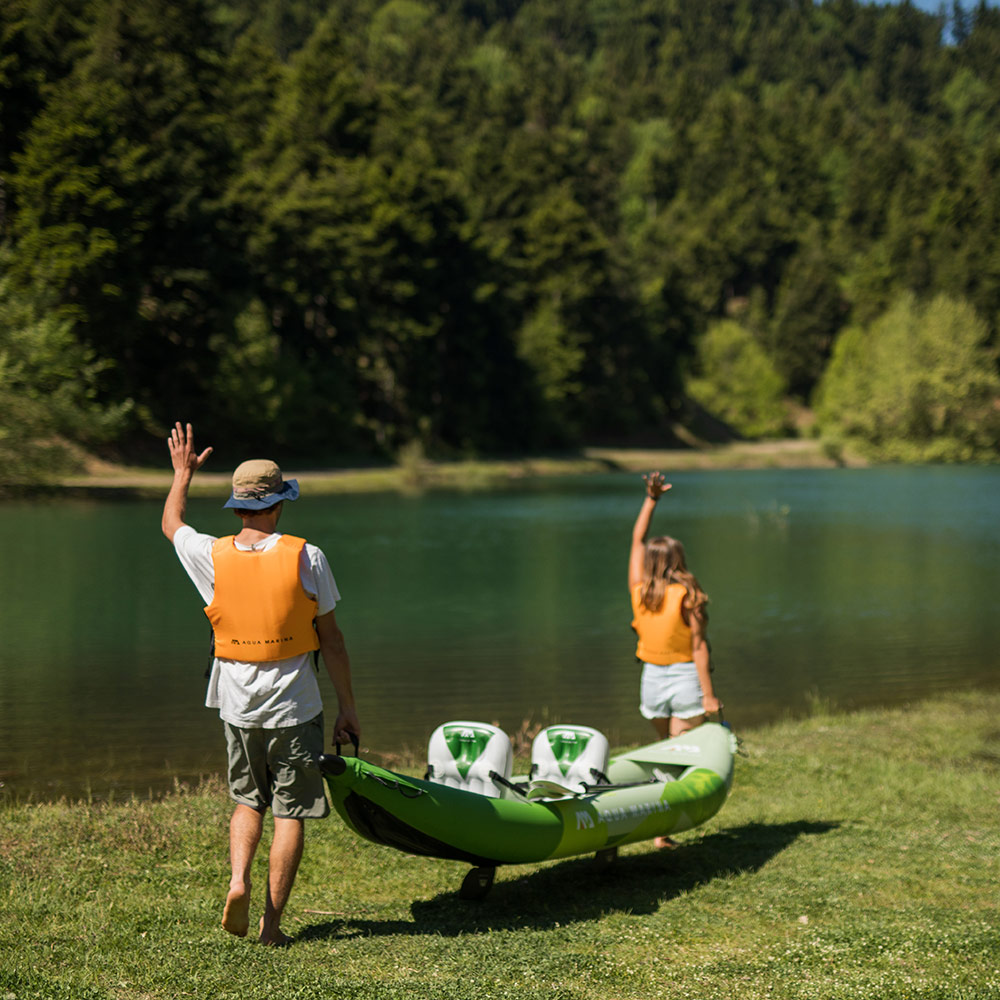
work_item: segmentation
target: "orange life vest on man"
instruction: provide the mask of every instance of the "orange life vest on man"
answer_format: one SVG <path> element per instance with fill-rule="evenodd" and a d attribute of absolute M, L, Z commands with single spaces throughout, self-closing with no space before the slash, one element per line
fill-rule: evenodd
<path fill-rule="evenodd" d="M 634 618 L 631 625 L 638 635 L 636 655 L 640 661 L 664 666 L 675 663 L 690 662 L 693 657 L 691 629 L 684 619 L 681 608 L 687 591 L 683 584 L 669 583 L 666 588 L 662 604 L 657 611 L 651 611 L 642 604 L 641 597 L 643 585 L 639 584 L 630 591 Z"/>
<path fill-rule="evenodd" d="M 275 544 L 263 551 L 247 551 L 236 548 L 233 535 L 220 538 L 213 543 L 212 552 L 215 574 L 214 599 L 204 610 L 213 627 L 216 657 L 252 662 L 283 659 L 318 649 L 319 642 L 314 623 L 318 603 L 304 592 L 299 574 L 299 560 L 306 540 L 288 535 L 281 535 Z"/>

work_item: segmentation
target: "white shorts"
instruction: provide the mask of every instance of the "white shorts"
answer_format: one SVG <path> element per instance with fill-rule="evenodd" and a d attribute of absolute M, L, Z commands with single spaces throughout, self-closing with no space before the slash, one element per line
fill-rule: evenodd
<path fill-rule="evenodd" d="M 666 665 L 643 663 L 640 691 L 640 712 L 645 719 L 678 717 L 685 720 L 704 714 L 703 696 L 695 664 L 691 661 Z"/>

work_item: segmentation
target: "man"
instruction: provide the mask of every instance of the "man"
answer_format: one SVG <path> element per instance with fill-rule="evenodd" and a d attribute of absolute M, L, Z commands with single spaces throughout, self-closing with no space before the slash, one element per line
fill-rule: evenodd
<path fill-rule="evenodd" d="M 175 476 L 163 509 L 162 529 L 206 603 L 216 643 L 205 705 L 218 709 L 227 734 L 229 791 L 236 804 L 230 823 L 231 879 L 221 924 L 229 933 L 246 937 L 249 927 L 251 865 L 262 833 L 264 812 L 271 807 L 275 830 L 270 851 L 265 910 L 259 925 L 259 942 L 269 946 L 289 943 L 279 924 L 296 875 L 304 844 L 304 819 L 328 816 L 329 808 L 317 759 L 323 750 L 322 702 L 313 662 L 318 648 L 339 701 L 333 738 L 340 743 L 360 734 L 345 643 L 333 611 L 340 596 L 324 554 L 316 547 L 275 530 L 285 502 L 298 498 L 297 480 L 283 481 L 279 467 L 266 459 L 241 463 L 234 473 L 232 495 L 226 503 L 243 522 L 237 535 L 218 539 L 198 532 L 184 521 L 190 482 L 213 450 L 196 451 L 192 426 L 177 423 L 167 440 Z"/>

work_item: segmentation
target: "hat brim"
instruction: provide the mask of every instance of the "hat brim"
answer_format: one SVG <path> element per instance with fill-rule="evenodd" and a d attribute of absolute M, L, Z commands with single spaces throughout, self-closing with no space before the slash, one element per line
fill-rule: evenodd
<path fill-rule="evenodd" d="M 223 504 L 223 508 L 232 508 L 248 510 L 260 510 L 268 508 L 282 501 L 295 501 L 299 495 L 299 487 L 296 479 L 290 479 L 284 481 L 280 490 L 262 497 L 243 497 L 237 498 L 234 494 Z"/>

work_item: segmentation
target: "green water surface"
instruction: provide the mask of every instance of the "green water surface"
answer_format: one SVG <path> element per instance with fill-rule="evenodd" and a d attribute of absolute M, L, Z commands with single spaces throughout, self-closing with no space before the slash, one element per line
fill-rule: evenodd
<path fill-rule="evenodd" d="M 305 536 L 326 550 L 343 597 L 336 614 L 348 640 L 365 746 L 373 753 L 422 752 L 435 725 L 453 718 L 496 722 L 513 733 L 525 720 L 595 725 L 616 745 L 649 741 L 654 733 L 637 711 L 638 683 L 626 582 L 630 528 L 644 492 L 638 475 L 612 474 L 535 480 L 492 492 L 303 497 L 286 508 L 281 528 Z M 709 594 L 716 687 L 736 730 L 802 711 L 817 697 L 844 708 L 903 702 L 942 690 L 996 685 L 1000 639 L 1000 468 L 888 468 L 867 470 L 679 472 L 656 514 L 654 529 L 683 539 L 693 569 Z M 200 600 L 159 530 L 160 503 L 65 500 L 3 504 L 0 620 L 0 794 L 28 797 L 149 794 L 221 769 L 221 728 L 215 713 L 203 707 L 208 634 Z M 200 530 L 223 535 L 239 525 L 218 501 L 192 500 L 187 519 Z M 329 722 L 336 709 L 330 684 L 322 677 Z"/>

